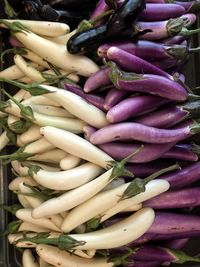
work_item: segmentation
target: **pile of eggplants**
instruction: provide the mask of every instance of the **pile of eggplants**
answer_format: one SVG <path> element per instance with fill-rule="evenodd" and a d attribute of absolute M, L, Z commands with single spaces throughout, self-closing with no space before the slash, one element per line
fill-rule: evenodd
<path fill-rule="evenodd" d="M 129 245 L 129 249 L 137 248 L 128 258 L 129 264 L 123 266 L 159 266 L 172 263 L 184 263 L 193 260 L 182 252 L 174 253 L 171 249 L 181 250 L 191 237 L 200 237 L 200 217 L 195 214 L 195 207 L 200 206 L 200 190 L 198 182 L 200 178 L 199 146 L 193 143 L 193 137 L 200 132 L 199 118 L 200 110 L 200 96 L 195 94 L 185 83 L 185 77 L 181 71 L 191 54 L 199 52 L 199 47 L 191 47 L 191 35 L 200 32 L 195 27 L 196 16 L 194 12 L 199 11 L 200 1 L 190 1 L 186 2 L 157 0 L 128 0 L 110 1 L 100 0 L 90 16 L 90 21 L 95 21 L 93 26 L 73 35 L 66 45 L 69 52 L 73 54 L 90 54 L 94 50 L 97 54 L 101 66 L 100 70 L 78 85 L 66 82 L 64 85 L 65 89 L 79 95 L 95 106 L 106 112 L 109 125 L 98 130 L 90 126 L 84 128 L 85 138 L 96 145 L 115 159 L 120 160 L 142 147 L 137 154 L 130 158 L 126 168 L 137 177 L 144 178 L 178 161 L 181 168 L 174 172 L 160 176 L 159 179 L 166 179 L 170 184 L 170 190 L 142 204 L 147 207 L 153 207 L 156 211 L 156 218 L 150 229 L 140 238 L 133 243 Z M 121 220 L 126 215 L 117 215 L 103 223 L 105 227 Z M 127 247 L 109 251 L 112 258 L 122 252 L 127 252 Z M 96 21 L 95 18 L 112 9 L 111 14 Z M 130 180 L 129 176 L 123 178 Z M 151 244 L 155 241 L 155 245 Z"/>
<path fill-rule="evenodd" d="M 156 218 L 149 230 L 140 238 L 127 246 L 108 251 L 112 259 L 128 251 L 129 255 L 124 266 L 145 267 L 168 265 L 172 263 L 182 263 L 195 260 L 180 251 L 191 237 L 200 237 L 200 217 L 195 212 L 195 207 L 200 206 L 200 190 L 198 182 L 200 178 L 199 146 L 193 143 L 193 137 L 200 132 L 199 116 L 200 112 L 200 95 L 195 94 L 185 83 L 185 77 L 182 73 L 182 68 L 188 60 L 190 55 L 199 51 L 199 47 L 191 47 L 191 36 L 198 33 L 200 29 L 195 29 L 196 13 L 200 8 L 200 2 L 196 0 L 186 2 L 161 0 L 84 0 L 25 0 L 20 4 L 24 12 L 19 13 L 19 17 L 37 20 L 45 20 L 65 22 L 74 30 L 83 19 L 89 22 L 88 27 L 78 31 L 71 37 L 66 45 L 67 50 L 73 54 L 98 55 L 97 61 L 101 66 L 100 70 L 86 79 L 82 78 L 79 85 L 67 82 L 63 84 L 64 88 L 78 95 L 105 112 L 109 125 L 97 130 L 90 126 L 84 127 L 85 138 L 100 148 L 116 160 L 121 160 L 136 151 L 135 155 L 128 160 L 127 169 L 137 177 L 144 178 L 179 161 L 181 168 L 176 171 L 160 176 L 159 179 L 166 179 L 170 184 L 170 190 L 156 197 L 145 202 L 142 206 L 151 207 L 156 210 Z M 104 226 L 108 226 L 122 219 L 127 215 L 122 213 L 104 222 Z M 128 182 L 131 177 L 124 177 Z"/>

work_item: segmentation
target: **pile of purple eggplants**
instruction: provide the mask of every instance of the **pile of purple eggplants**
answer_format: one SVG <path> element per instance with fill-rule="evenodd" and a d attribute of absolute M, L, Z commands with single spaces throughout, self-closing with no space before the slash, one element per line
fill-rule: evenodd
<path fill-rule="evenodd" d="M 198 183 L 200 177 L 199 146 L 193 142 L 193 136 L 200 131 L 199 119 L 200 104 L 199 97 L 185 83 L 185 78 L 181 71 L 191 54 L 198 52 L 199 48 L 191 46 L 191 36 L 199 32 L 195 27 L 196 16 L 200 6 L 200 1 L 192 1 L 184 2 L 178 1 L 152 0 L 146 1 L 141 0 L 117 1 L 108 1 L 100 0 L 90 18 L 92 20 L 109 10 L 113 10 L 110 16 L 104 17 L 91 27 L 75 34 L 67 43 L 68 50 L 74 54 L 88 54 L 91 50 L 96 51 L 101 67 L 100 71 L 92 75 L 80 86 L 73 84 L 65 83 L 65 89 L 83 97 L 89 102 L 107 113 L 108 126 L 98 129 L 88 126 L 84 128 L 85 138 L 117 160 L 122 160 L 142 146 L 141 150 L 129 160 L 127 167 L 137 177 L 146 177 L 178 161 L 181 167 L 179 170 L 160 176 L 159 179 L 166 179 L 170 184 L 170 190 L 156 197 L 145 202 L 143 206 L 150 207 L 156 210 L 156 218 L 149 231 L 131 245 L 109 252 L 117 259 L 121 252 L 127 252 L 128 263 L 124 266 L 146 267 L 166 265 L 172 263 L 183 263 L 194 260 L 180 251 L 191 237 L 200 237 L 200 217 L 195 212 L 195 207 L 200 206 L 200 189 Z M 106 221 L 103 225 L 108 226 L 123 218 L 123 214 L 120 218 L 116 216 Z"/>
<path fill-rule="evenodd" d="M 19 16 L 37 20 L 47 20 L 65 22 L 75 29 L 84 18 L 91 22 L 81 26 L 78 32 L 72 36 L 66 45 L 69 52 L 73 54 L 88 54 L 95 58 L 101 67 L 99 71 L 92 75 L 86 80 L 82 79 L 79 85 L 69 82 L 63 84 L 64 88 L 80 96 L 106 113 L 109 125 L 99 129 L 88 126 L 84 127 L 85 138 L 100 148 L 116 160 L 121 160 L 138 150 L 137 154 L 130 158 L 126 168 L 137 177 L 144 178 L 177 162 L 181 168 L 173 172 L 162 175 L 158 179 L 166 179 L 170 184 L 170 190 L 142 204 L 146 207 L 151 207 L 156 210 L 156 217 L 154 223 L 144 235 L 128 246 L 105 252 L 118 262 L 119 255 L 124 254 L 124 266 L 145 267 L 168 265 L 173 262 L 183 264 L 188 261 L 199 262 L 199 259 L 188 256 L 181 250 L 192 237 L 200 238 L 200 217 L 196 212 L 196 207 L 200 206 L 200 188 L 198 182 L 200 178 L 200 163 L 199 159 L 200 145 L 193 143 L 193 137 L 200 132 L 199 116 L 200 112 L 200 97 L 185 84 L 185 77 L 182 73 L 182 69 L 187 62 L 191 54 L 197 53 L 200 49 L 191 45 L 191 37 L 199 32 L 195 24 L 200 8 L 200 1 L 196 0 L 187 1 L 149 0 L 103 0 L 96 1 L 60 0 L 31 1 L 24 0 L 21 4 L 25 12 Z M 104 222 L 105 227 L 123 219 L 123 214 L 114 217 Z M 124 177 L 128 181 L 131 177 Z"/>

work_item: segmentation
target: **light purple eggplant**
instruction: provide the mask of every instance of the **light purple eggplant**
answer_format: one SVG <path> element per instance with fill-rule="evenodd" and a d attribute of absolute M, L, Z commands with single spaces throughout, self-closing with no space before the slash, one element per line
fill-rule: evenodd
<path fill-rule="evenodd" d="M 116 88 L 127 91 L 132 92 L 142 92 L 160 96 L 168 99 L 180 101 L 184 101 L 188 98 L 188 94 L 185 88 L 178 83 L 174 81 L 161 76 L 156 75 L 152 74 L 139 74 L 122 71 L 118 68 L 116 66 L 114 63 L 110 63 L 110 68 L 109 75 L 110 79 Z"/>
<path fill-rule="evenodd" d="M 158 96 L 148 95 L 141 95 L 137 96 L 133 96 L 121 101 L 121 102 L 116 105 L 109 110 L 106 116 L 108 121 L 111 123 L 121 122 L 127 120 L 128 118 L 135 117 L 142 115 L 154 110 L 160 106 L 168 103 L 171 102 L 167 99 L 162 98 Z"/>
<path fill-rule="evenodd" d="M 160 157 L 162 158 L 168 159 L 173 159 L 185 161 L 194 161 L 192 162 L 198 161 L 198 155 L 194 152 L 189 149 L 184 148 L 177 146 L 175 146 Z"/>
<path fill-rule="evenodd" d="M 170 184 L 170 188 L 173 189 L 180 189 L 190 185 L 200 179 L 200 162 L 197 162 L 181 169 L 170 174 L 167 174 L 160 177 L 158 178 L 167 180 Z"/>
<path fill-rule="evenodd" d="M 175 36 L 169 37 L 162 40 L 161 39 L 161 43 L 163 43 L 165 45 L 180 45 L 184 40 L 185 42 L 186 38 L 185 36 L 177 35 Z"/>
<path fill-rule="evenodd" d="M 139 36 L 139 39 L 148 40 L 158 40 L 166 38 L 172 36 L 177 35 L 182 33 L 183 28 L 188 28 L 194 24 L 196 20 L 196 16 L 195 15 L 190 13 L 191 14 L 186 14 L 180 17 L 168 20 L 163 21 L 151 22 L 141 22 L 143 21 L 138 22 L 136 27 L 137 27 L 139 31 L 145 31 L 143 30 L 151 29 L 152 31 Z"/>
<path fill-rule="evenodd" d="M 169 191 L 161 194 L 145 202 L 144 201 L 144 206 L 147 207 L 151 207 L 154 209 L 160 209 L 158 210 L 165 209 L 175 209 L 179 208 L 192 207 L 199 206 L 200 204 L 200 188 L 196 187 L 192 188 L 187 188 L 173 191 Z"/>
<path fill-rule="evenodd" d="M 183 66 L 183 65 L 186 61 L 188 57 L 186 57 L 184 58 L 179 60 L 174 58 L 169 58 L 165 59 L 157 60 L 151 62 L 153 65 L 165 71 L 169 72 L 169 69 L 173 68 L 176 67 L 174 68 L 179 68 Z"/>
<path fill-rule="evenodd" d="M 198 257 L 192 257 L 186 254 L 181 251 L 172 249 L 165 247 L 161 247 L 153 245 L 148 245 L 144 244 L 142 247 L 138 247 L 134 253 L 128 257 L 128 259 L 136 261 L 144 261 L 151 262 L 155 261 L 160 262 L 160 265 L 168 265 L 171 263 L 182 263 L 182 264 L 190 261 L 193 262 L 199 262 L 200 260 Z"/>
<path fill-rule="evenodd" d="M 114 87 L 110 89 L 109 90 L 105 98 L 104 107 L 105 110 L 109 110 L 114 106 L 120 102 L 122 100 L 128 95 L 128 92 L 119 90 Z"/>
<path fill-rule="evenodd" d="M 178 17 L 184 14 L 185 12 L 185 8 L 180 5 L 176 4 L 161 4 L 157 3 L 157 4 L 152 3 L 148 3 L 147 2 L 146 7 L 143 11 L 140 17 L 140 20 L 147 21 L 160 21 Z"/>
<path fill-rule="evenodd" d="M 190 116 L 190 113 L 186 110 L 183 108 L 175 106 L 170 106 L 163 109 L 159 110 L 153 112 L 134 119 L 134 122 L 140 123 L 145 125 L 148 126 L 160 128 L 164 129 L 169 128 L 177 124 Z"/>
<path fill-rule="evenodd" d="M 200 131 L 200 126 L 194 123 L 189 126 L 183 127 L 176 129 L 162 129 L 143 125 L 138 123 L 130 122 L 125 122 L 119 123 L 113 125 L 109 125 L 102 128 L 96 131 L 90 138 L 90 142 L 96 145 L 102 144 L 115 141 L 130 141 L 134 140 L 148 143 L 157 144 L 162 144 L 175 142 L 176 143 L 180 141 L 188 138 Z"/>
<path fill-rule="evenodd" d="M 174 143 L 166 143 L 164 144 L 143 144 L 144 147 L 137 153 L 134 157 L 130 158 L 128 162 L 137 163 L 146 163 L 158 159 L 166 152 L 173 147 Z M 130 143 L 114 142 L 110 142 L 112 143 L 107 143 L 99 145 L 100 148 L 112 157 L 116 159 L 117 160 L 121 160 L 140 148 L 142 144 L 140 143 Z"/>
<path fill-rule="evenodd" d="M 143 148 L 133 157 L 128 160 L 128 162 L 135 163 L 146 163 L 150 162 L 159 158 L 165 153 L 171 149 L 175 144 L 176 143 L 168 143 L 160 145 L 152 144 L 130 143 L 110 142 L 112 143 L 107 143 L 99 145 L 100 148 L 112 157 L 117 160 L 121 160 L 140 148 L 143 144 Z M 96 132 L 96 128 L 89 126 L 85 126 L 83 129 L 84 135 L 86 140 L 90 140 L 91 136 Z M 160 168 L 160 164 L 156 165 Z M 131 164 L 130 167 L 131 169 Z"/>
<path fill-rule="evenodd" d="M 93 91 L 103 86 L 109 85 L 110 84 L 110 80 L 108 75 L 109 71 L 109 69 L 108 67 L 104 67 L 98 71 L 90 76 L 86 81 L 84 87 L 84 92 L 88 93 L 89 92 Z"/>
<path fill-rule="evenodd" d="M 101 96 L 92 94 L 88 94 L 84 93 L 82 89 L 77 85 L 74 85 L 69 83 L 65 83 L 64 85 L 65 89 L 78 95 L 89 102 L 90 103 L 95 106 L 104 111 L 105 111 L 104 106 L 104 98 Z"/>
<path fill-rule="evenodd" d="M 150 63 L 145 60 L 142 59 L 119 48 L 115 47 L 110 47 L 107 52 L 107 56 L 109 60 L 113 61 L 120 67 L 124 70 L 128 71 L 132 71 L 138 73 L 147 73 L 151 74 L 160 75 L 167 78 L 172 79 L 171 75 L 156 67 Z"/>
<path fill-rule="evenodd" d="M 104 0 L 99 0 L 99 1 L 96 6 L 96 7 L 92 13 L 90 17 L 90 20 L 93 20 L 100 15 L 105 12 L 109 10 L 110 9 L 109 7 Z M 104 19 L 102 20 L 100 20 L 95 23 L 95 27 L 96 26 L 103 24 L 101 23 L 104 22 Z"/>
<path fill-rule="evenodd" d="M 116 47 L 134 55 L 143 59 L 149 60 L 167 58 L 171 55 L 168 55 L 167 50 L 170 47 L 163 44 L 145 40 L 138 40 L 137 42 L 125 41 L 120 41 L 122 40 L 118 41 L 109 42 L 100 46 L 98 49 L 98 55 L 102 58 L 107 58 L 107 52 L 110 47 Z"/>

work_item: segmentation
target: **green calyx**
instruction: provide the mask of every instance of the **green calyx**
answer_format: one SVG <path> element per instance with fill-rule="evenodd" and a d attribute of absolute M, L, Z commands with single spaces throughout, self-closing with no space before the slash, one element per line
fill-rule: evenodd
<path fill-rule="evenodd" d="M 10 31 L 14 33 L 20 32 L 27 33 L 31 31 L 21 23 L 17 21 L 15 22 L 9 22 L 3 19 L 0 19 L 0 23 L 5 25 Z"/>
<path fill-rule="evenodd" d="M 111 62 L 106 63 L 106 64 L 109 68 L 110 69 L 108 74 L 109 76 L 109 78 L 116 87 L 120 89 L 119 85 L 118 84 L 118 80 L 127 81 L 143 80 L 145 79 L 142 74 L 137 74 L 132 72 L 126 72 L 119 69 L 115 63 L 110 61 Z"/>
<path fill-rule="evenodd" d="M 2 205 L 4 204 L 0 205 L 0 209 L 1 208 L 6 211 L 12 214 L 13 215 L 15 215 L 18 210 L 22 209 L 22 206 L 18 204 L 10 205 Z"/>
<path fill-rule="evenodd" d="M 27 106 L 27 107 L 22 104 L 13 97 L 7 92 L 3 89 L 1 89 L 2 94 L 3 93 L 11 100 L 19 107 L 21 116 L 28 121 L 32 122 L 34 121 L 34 117 L 33 112 L 31 108 L 32 107 Z"/>
<path fill-rule="evenodd" d="M 20 147 L 17 151 L 12 154 L 8 155 L 4 155 L 0 156 L 0 160 L 4 160 L 4 164 L 7 164 L 11 162 L 11 161 L 18 160 L 20 162 L 22 162 L 28 158 L 32 156 L 33 155 L 25 152 L 24 151 L 25 147 Z"/>
<path fill-rule="evenodd" d="M 184 20 L 181 18 L 176 18 L 174 19 L 169 19 L 166 26 L 167 30 L 169 36 L 173 36 L 179 34 L 182 30 L 184 26 Z"/>
<path fill-rule="evenodd" d="M 174 170 L 180 169 L 180 166 L 177 164 L 171 166 L 158 171 L 144 179 L 139 178 L 135 178 L 129 185 L 124 192 L 119 201 L 131 198 L 143 192 L 145 192 L 146 188 L 146 184 L 155 179 L 159 177 L 159 176 Z"/>
<path fill-rule="evenodd" d="M 75 248 L 78 246 L 84 245 L 86 243 L 83 241 L 78 241 L 71 237 L 66 234 L 61 234 L 57 237 L 50 237 L 50 234 L 48 233 L 40 233 L 32 237 L 25 236 L 25 237 L 18 240 L 17 239 L 17 243 L 20 242 L 31 242 L 37 244 L 47 244 L 56 246 L 61 250 L 70 250 Z"/>
<path fill-rule="evenodd" d="M 5 235 L 17 233 L 18 230 L 22 222 L 19 220 L 18 221 L 14 221 L 10 222 L 7 226 L 7 228 L 4 232 L 0 234 L 0 236 L 5 236 Z"/>
<path fill-rule="evenodd" d="M 97 229 L 100 225 L 101 217 L 99 216 L 100 217 L 96 217 L 89 220 L 86 224 L 86 231 L 84 232 L 91 232 Z"/>
<path fill-rule="evenodd" d="M 26 121 L 26 120 L 21 119 L 17 121 L 16 121 L 9 125 L 9 127 L 13 132 L 17 134 L 21 134 L 27 131 L 31 125 L 32 123 L 30 121 Z"/>
<path fill-rule="evenodd" d="M 108 163 L 108 167 L 113 167 L 112 173 L 110 178 L 111 180 L 121 176 L 124 175 L 122 176 L 134 177 L 134 174 L 126 169 L 125 166 L 127 162 L 128 162 L 130 158 L 134 157 L 136 154 L 140 152 L 143 147 L 143 145 L 137 149 L 131 154 L 119 162 L 113 161 L 112 161 Z"/>
<path fill-rule="evenodd" d="M 190 36 L 194 34 L 198 34 L 200 32 L 200 28 L 192 30 L 189 30 L 185 27 L 184 26 L 179 34 L 183 36 Z"/>
<path fill-rule="evenodd" d="M 200 262 L 200 258 L 196 257 L 190 256 L 184 252 L 182 251 L 169 249 L 165 249 L 176 258 L 175 263 L 179 264 L 183 264 L 187 262 Z"/>
<path fill-rule="evenodd" d="M 126 248 L 127 252 L 121 253 L 123 254 L 119 256 L 119 254 L 115 255 L 111 255 L 109 259 L 108 258 L 108 262 L 112 262 L 113 264 L 113 266 L 125 266 L 129 264 L 134 264 L 134 261 L 129 259 L 129 257 L 133 254 L 137 252 L 138 248 L 133 249 L 129 247 Z"/>
<path fill-rule="evenodd" d="M 7 137 L 11 143 L 12 144 L 14 144 L 15 145 L 17 141 L 17 137 L 15 133 L 11 131 L 7 123 L 7 117 L 0 117 L 0 125 L 6 132 Z"/>

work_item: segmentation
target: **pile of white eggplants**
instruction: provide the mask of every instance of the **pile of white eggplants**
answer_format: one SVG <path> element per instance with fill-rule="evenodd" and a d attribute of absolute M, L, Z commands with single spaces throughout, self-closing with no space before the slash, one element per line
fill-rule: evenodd
<path fill-rule="evenodd" d="M 16 233 L 12 233 L 8 235 L 9 242 L 17 247 L 25 248 L 22 259 L 24 267 L 52 266 L 89 267 L 111 267 L 115 264 L 106 257 L 99 257 L 98 250 L 112 249 L 124 246 L 136 240 L 148 230 L 154 221 L 155 215 L 154 210 L 150 208 L 143 208 L 142 203 L 168 190 L 169 182 L 160 179 L 152 180 L 146 183 L 144 192 L 137 194 L 130 198 L 121 198 L 130 184 L 122 178 L 126 162 L 115 162 L 111 157 L 84 138 L 84 128 L 88 125 L 100 129 L 108 124 L 105 113 L 79 96 L 66 90 L 50 85 L 45 77 L 58 78 L 51 66 L 58 70 L 60 75 L 69 79 L 75 83 L 79 81 L 79 75 L 88 77 L 100 69 L 92 60 L 84 56 L 71 55 L 67 53 L 65 43 L 75 32 L 69 32 L 68 25 L 60 23 L 33 21 L 19 21 L 25 28 L 15 32 L 10 27 L 17 21 L 5 20 L 1 27 L 10 28 L 13 36 L 19 41 L 26 53 L 16 54 L 13 59 L 14 65 L 8 67 L 0 72 L 0 80 L 9 81 L 12 85 L 12 81 L 19 82 L 17 92 L 13 95 L 12 91 L 7 90 L 8 95 L 13 97 L 5 102 L 6 106 L 0 115 L 2 120 L 7 117 L 7 125 L 3 127 L 3 131 L 0 137 L 0 150 L 10 143 L 8 132 L 25 118 L 31 124 L 24 132 L 16 134 L 16 152 L 10 156 L 12 168 L 16 176 L 9 184 L 9 190 L 16 194 L 22 207 L 15 212 L 19 225 Z M 36 236 L 39 238 L 39 232 L 42 238 L 46 232 L 46 238 L 58 238 L 62 236 L 72 242 L 68 249 L 63 250 L 56 246 L 36 243 L 29 241 Z M 97 219 L 100 224 L 120 212 L 128 212 L 126 217 L 120 221 L 107 227 L 88 231 L 88 223 Z M 44 92 L 33 95 L 34 88 Z M 34 257 L 33 250 L 35 250 L 38 256 Z M 20 89 L 20 82 L 24 84 Z M 27 88 L 32 88 L 28 92 Z"/>

